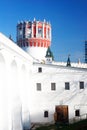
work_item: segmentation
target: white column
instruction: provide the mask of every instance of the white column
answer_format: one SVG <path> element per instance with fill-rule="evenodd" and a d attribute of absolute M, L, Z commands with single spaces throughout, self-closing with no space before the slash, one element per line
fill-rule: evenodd
<path fill-rule="evenodd" d="M 44 22 L 43 24 L 43 39 L 44 37 Z"/>
<path fill-rule="evenodd" d="M 32 38 L 33 36 L 33 22 L 32 24 Z"/>
<path fill-rule="evenodd" d="M 47 27 L 46 25 L 46 38 L 48 39 Z"/>
<path fill-rule="evenodd" d="M 9 123 L 8 125 L 9 121 L 8 108 L 9 110 L 8 105 L 8 87 L 6 83 L 7 83 L 6 74 L 6 69 L 4 63 L 0 63 L 0 130 L 9 130 Z M 1 58 L 0 60 L 2 60 Z"/>
<path fill-rule="evenodd" d="M 51 40 L 51 27 L 50 29 L 50 42 Z"/>
<path fill-rule="evenodd" d="M 36 37 L 38 37 L 38 23 L 36 23 Z"/>

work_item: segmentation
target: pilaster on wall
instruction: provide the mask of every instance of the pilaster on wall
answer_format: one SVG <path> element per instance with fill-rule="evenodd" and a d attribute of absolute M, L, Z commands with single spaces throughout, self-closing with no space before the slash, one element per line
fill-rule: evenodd
<path fill-rule="evenodd" d="M 27 92 L 29 86 L 26 83 L 26 92 L 25 90 L 26 95 L 24 95 L 23 96 L 23 91 L 25 87 L 25 83 L 27 82 L 28 83 L 31 81 L 27 78 L 29 77 L 25 78 L 25 77 L 21 79 L 20 77 L 23 71 L 23 75 L 22 76 L 27 73 L 27 76 L 30 76 L 29 75 L 28 71 L 29 73 L 32 63 L 32 58 L 28 55 L 21 49 L 17 46 L 11 41 L 3 35 L 1 33 L 0 36 L 0 45 L 1 43 L 0 50 L 0 81 L 1 79 L 0 86 L 0 129 L 5 130 L 3 129 L 12 130 L 12 127 L 14 127 L 13 129 L 19 130 L 23 130 L 23 123 L 21 119 L 22 114 L 25 114 L 21 112 L 21 107 L 23 104 L 23 108 L 25 111 L 28 110 L 28 106 L 24 107 L 23 102 L 27 100 L 26 96 L 28 93 Z M 25 72 L 24 69 L 23 64 L 25 67 Z M 17 123 L 16 120 L 16 119 L 18 119 Z M 22 90 L 21 88 L 22 86 Z"/>

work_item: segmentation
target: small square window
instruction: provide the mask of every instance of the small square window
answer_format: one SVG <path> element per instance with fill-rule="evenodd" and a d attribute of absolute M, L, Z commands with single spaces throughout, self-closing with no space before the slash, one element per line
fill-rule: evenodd
<path fill-rule="evenodd" d="M 42 72 L 42 68 L 40 66 L 38 69 L 38 72 Z"/>
<path fill-rule="evenodd" d="M 36 85 L 37 89 L 37 91 L 41 91 L 41 83 L 37 83 Z"/>
<path fill-rule="evenodd" d="M 56 83 L 51 83 L 51 90 L 56 90 Z"/>
<path fill-rule="evenodd" d="M 78 108 L 75 112 L 75 116 L 80 116 L 80 110 Z"/>
<path fill-rule="evenodd" d="M 70 90 L 70 83 L 69 82 L 65 82 L 65 90 Z"/>
<path fill-rule="evenodd" d="M 84 89 L 84 82 L 79 82 L 80 88 L 80 89 Z"/>
<path fill-rule="evenodd" d="M 44 116 L 45 118 L 48 117 L 48 111 L 44 111 Z"/>

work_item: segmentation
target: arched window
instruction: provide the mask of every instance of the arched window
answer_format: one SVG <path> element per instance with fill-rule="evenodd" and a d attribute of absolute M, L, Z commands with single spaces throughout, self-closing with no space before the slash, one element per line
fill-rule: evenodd
<path fill-rule="evenodd" d="M 48 111 L 44 111 L 44 117 L 48 117 Z"/>

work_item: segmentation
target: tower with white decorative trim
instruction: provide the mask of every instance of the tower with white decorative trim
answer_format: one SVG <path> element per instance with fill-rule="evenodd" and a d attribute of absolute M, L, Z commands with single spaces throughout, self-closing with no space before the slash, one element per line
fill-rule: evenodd
<path fill-rule="evenodd" d="M 48 47 L 50 47 L 51 41 L 51 27 L 50 23 L 49 23 L 44 20 L 43 22 L 39 21 L 36 21 L 34 18 L 34 21 L 30 22 L 32 21 L 27 21 L 18 23 L 17 26 L 17 44 L 23 49 L 27 52 L 34 58 L 40 60 L 44 60 L 46 55 L 46 50 L 47 52 Z"/>

